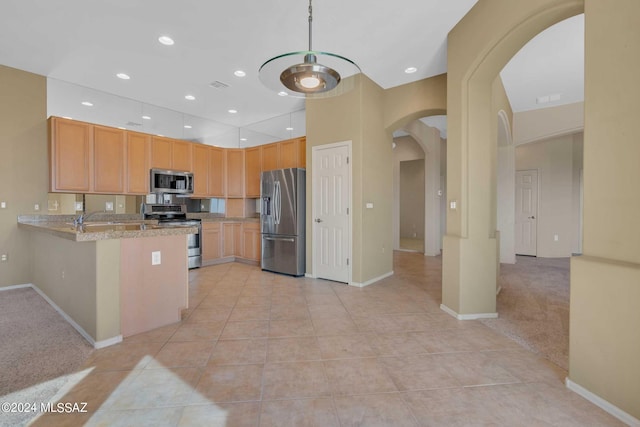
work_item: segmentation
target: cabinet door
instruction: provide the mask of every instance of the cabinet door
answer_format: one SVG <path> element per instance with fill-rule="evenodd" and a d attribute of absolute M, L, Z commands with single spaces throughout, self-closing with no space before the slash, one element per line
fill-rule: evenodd
<path fill-rule="evenodd" d="M 209 176 L 209 185 L 208 190 L 209 196 L 216 197 L 225 197 L 225 161 L 226 161 L 224 149 L 216 147 L 209 147 L 209 166 L 208 170 Z"/>
<path fill-rule="evenodd" d="M 232 198 L 239 198 L 243 197 L 244 187 L 244 149 L 226 149 L 226 171 L 227 169 L 226 178 L 227 189 L 226 196 Z"/>
<path fill-rule="evenodd" d="M 260 236 L 259 224 L 255 223 L 245 223 L 242 225 L 243 245 L 243 252 L 242 257 L 248 259 L 256 261 L 260 260 L 261 243 Z"/>
<path fill-rule="evenodd" d="M 223 223 L 223 257 L 234 256 L 235 252 L 234 224 L 235 223 Z"/>
<path fill-rule="evenodd" d="M 208 197 L 209 191 L 209 147 L 205 145 L 193 144 L 192 147 L 192 161 L 194 177 L 194 196 Z"/>
<path fill-rule="evenodd" d="M 111 194 L 123 194 L 125 191 L 125 132 L 121 129 L 99 126 L 94 126 L 93 135 L 94 184 L 93 189 L 96 192 Z"/>
<path fill-rule="evenodd" d="M 151 153 L 151 167 L 154 168 L 167 169 L 167 170 L 171 169 L 172 159 L 172 140 L 164 137 L 152 136 Z"/>
<path fill-rule="evenodd" d="M 245 197 L 260 197 L 260 180 L 262 151 L 260 146 L 245 149 Z"/>
<path fill-rule="evenodd" d="M 242 234 L 242 223 L 234 223 L 233 226 L 234 230 L 233 234 L 234 240 L 234 255 L 240 257 L 242 256 L 243 249 Z"/>
<path fill-rule="evenodd" d="M 92 147 L 92 126 L 87 123 L 53 117 L 49 122 L 50 191 L 85 192 L 91 191 Z"/>
<path fill-rule="evenodd" d="M 179 171 L 192 171 L 192 154 L 191 145 L 193 144 L 187 141 L 177 140 L 172 140 L 172 156 L 171 169 Z"/>
<path fill-rule="evenodd" d="M 145 194 L 149 193 L 150 175 L 150 136 L 141 133 L 131 132 L 127 132 L 127 193 L 132 194 Z"/>
<path fill-rule="evenodd" d="M 279 158 L 279 143 L 273 143 L 262 146 L 262 171 L 274 170 L 279 168 L 278 162 Z"/>
<path fill-rule="evenodd" d="M 298 138 L 289 140 L 278 143 L 280 146 L 280 168 L 305 167 L 306 160 L 306 138 Z"/>
<path fill-rule="evenodd" d="M 204 222 L 202 226 L 203 237 L 202 242 L 202 256 L 204 262 L 221 258 L 221 230 L 220 223 L 208 223 Z"/>

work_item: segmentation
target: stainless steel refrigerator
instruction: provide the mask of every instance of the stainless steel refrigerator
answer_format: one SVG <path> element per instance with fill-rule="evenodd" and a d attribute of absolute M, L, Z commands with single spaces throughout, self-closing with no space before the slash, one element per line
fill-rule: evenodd
<path fill-rule="evenodd" d="M 305 169 L 297 168 L 284 169 L 261 172 L 261 214 L 262 252 L 261 269 L 296 276 L 305 275 L 305 194 L 306 190 Z"/>

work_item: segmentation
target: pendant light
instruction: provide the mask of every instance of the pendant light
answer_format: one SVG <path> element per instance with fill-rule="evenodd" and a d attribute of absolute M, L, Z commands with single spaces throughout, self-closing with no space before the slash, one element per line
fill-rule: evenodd
<path fill-rule="evenodd" d="M 330 96 L 342 93 L 342 91 L 331 91 L 337 88 L 342 79 L 341 73 L 346 77 L 360 72 L 360 68 L 352 61 L 339 55 L 330 53 L 312 50 L 312 4 L 310 0 L 308 9 L 309 13 L 308 21 L 309 29 L 309 51 L 304 51 L 287 53 L 268 60 L 259 68 L 259 76 L 264 85 L 276 91 L 281 95 L 288 95 L 296 97 Z M 328 65 L 319 64 L 318 57 L 323 62 Z"/>

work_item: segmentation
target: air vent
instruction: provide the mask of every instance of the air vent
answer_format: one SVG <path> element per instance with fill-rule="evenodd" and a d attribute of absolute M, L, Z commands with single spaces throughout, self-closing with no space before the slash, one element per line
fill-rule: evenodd
<path fill-rule="evenodd" d="M 215 81 L 211 83 L 210 82 L 210 86 L 216 89 L 225 89 L 229 87 L 229 85 L 219 81 Z"/>
<path fill-rule="evenodd" d="M 140 123 L 138 123 L 130 121 L 126 123 L 127 126 L 131 126 L 133 127 L 138 126 L 142 126 L 142 124 Z"/>

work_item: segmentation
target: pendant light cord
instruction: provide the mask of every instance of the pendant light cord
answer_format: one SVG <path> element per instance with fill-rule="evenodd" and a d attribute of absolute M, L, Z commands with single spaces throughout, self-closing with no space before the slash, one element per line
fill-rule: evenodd
<path fill-rule="evenodd" d="M 309 23 L 309 51 L 312 51 L 312 0 L 309 0 L 309 9 L 308 7 L 309 15 L 308 21 Z"/>

